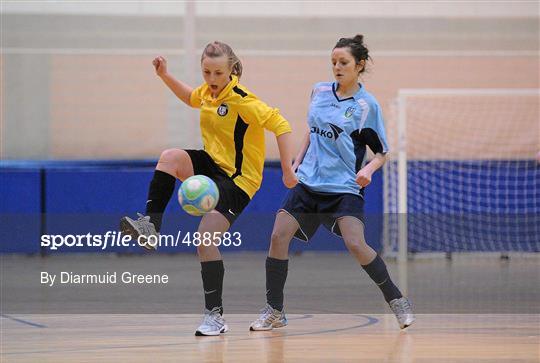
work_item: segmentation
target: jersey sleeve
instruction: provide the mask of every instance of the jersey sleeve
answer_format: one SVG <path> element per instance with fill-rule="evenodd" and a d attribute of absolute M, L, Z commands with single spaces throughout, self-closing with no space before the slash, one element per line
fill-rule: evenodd
<path fill-rule="evenodd" d="M 380 153 L 384 154 L 388 152 L 388 147 L 382 112 L 380 106 L 376 103 L 371 103 L 371 104 L 363 106 L 363 116 L 366 120 L 361 120 L 360 136 L 366 144 L 375 154 Z"/>
<path fill-rule="evenodd" d="M 190 99 L 190 103 L 191 107 L 196 108 L 200 108 L 201 106 L 202 96 L 203 86 L 205 85 L 200 85 L 200 86 L 196 88 L 191 92 Z"/>
<path fill-rule="evenodd" d="M 273 132 L 277 137 L 285 133 L 292 132 L 289 122 L 280 114 L 279 109 L 270 107 L 265 103 L 253 97 L 243 99 L 243 102 L 240 114 L 246 123 L 256 123 L 267 130 Z"/>
<path fill-rule="evenodd" d="M 318 92 L 318 83 L 314 85 L 311 90 L 310 99 L 310 101 L 311 103 Z"/>

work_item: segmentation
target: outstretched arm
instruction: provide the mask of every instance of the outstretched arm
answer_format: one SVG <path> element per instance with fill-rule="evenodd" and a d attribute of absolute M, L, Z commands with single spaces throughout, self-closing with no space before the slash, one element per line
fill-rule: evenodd
<path fill-rule="evenodd" d="M 189 106 L 191 107 L 190 98 L 193 88 L 186 84 L 178 80 L 172 75 L 168 73 L 167 68 L 167 62 L 165 58 L 160 55 L 153 60 L 153 64 L 155 68 L 157 74 L 174 94 L 181 100 Z"/>

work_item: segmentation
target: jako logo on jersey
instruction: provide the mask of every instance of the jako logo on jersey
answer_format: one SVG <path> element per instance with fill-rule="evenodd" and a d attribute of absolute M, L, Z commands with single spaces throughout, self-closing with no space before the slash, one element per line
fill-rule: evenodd
<path fill-rule="evenodd" d="M 355 110 L 355 108 L 353 107 L 348 107 L 344 115 L 346 118 L 350 118 L 353 114 Z"/>
<path fill-rule="evenodd" d="M 330 139 L 336 139 L 336 140 L 343 131 L 341 128 L 333 124 L 329 123 L 331 130 L 322 130 L 315 126 L 311 127 L 311 132 Z"/>
<path fill-rule="evenodd" d="M 225 116 L 228 112 L 228 108 L 227 104 L 223 103 L 217 109 L 217 114 L 221 116 Z"/>

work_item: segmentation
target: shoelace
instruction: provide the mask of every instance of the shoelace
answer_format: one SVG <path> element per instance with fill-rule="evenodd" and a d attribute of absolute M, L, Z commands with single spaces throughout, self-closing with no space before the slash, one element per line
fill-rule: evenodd
<path fill-rule="evenodd" d="M 150 217 L 148 216 L 144 216 L 143 214 L 139 213 L 137 213 L 138 217 L 137 222 L 139 222 L 139 225 L 143 231 L 144 235 L 149 235 L 151 234 L 150 227 L 144 222 L 150 222 Z"/>
<path fill-rule="evenodd" d="M 203 322 L 208 325 L 218 326 L 221 325 L 221 316 L 219 313 L 219 308 L 215 308 L 207 314 L 206 313 Z"/>
<path fill-rule="evenodd" d="M 408 301 L 406 300 L 405 299 L 402 303 L 396 304 L 396 309 L 399 314 L 407 314 L 408 309 L 410 309 L 410 305 Z"/>
<path fill-rule="evenodd" d="M 273 316 L 273 310 L 271 307 L 267 306 L 261 310 L 261 315 L 258 320 L 262 322 L 269 320 L 269 318 Z"/>

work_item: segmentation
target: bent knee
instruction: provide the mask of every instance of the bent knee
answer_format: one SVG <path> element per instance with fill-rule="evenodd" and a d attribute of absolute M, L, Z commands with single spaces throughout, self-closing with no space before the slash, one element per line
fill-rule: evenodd
<path fill-rule="evenodd" d="M 344 242 L 348 249 L 355 252 L 361 252 L 368 247 L 364 240 L 358 239 L 344 239 Z"/>
<path fill-rule="evenodd" d="M 183 150 L 179 149 L 165 149 L 161 154 L 159 160 L 159 162 L 173 163 L 180 163 L 184 158 L 189 157 L 187 153 Z"/>
<path fill-rule="evenodd" d="M 271 235 L 271 243 L 276 246 L 282 246 L 287 245 L 290 241 L 292 237 L 288 236 L 285 232 L 279 231 L 273 231 Z"/>
<path fill-rule="evenodd" d="M 158 169 L 169 173 L 172 175 L 174 175 L 182 181 L 189 177 L 193 175 L 193 167 L 190 156 L 185 150 L 177 149 L 168 149 L 163 151 L 158 162 Z"/>
<path fill-rule="evenodd" d="M 198 255 L 205 260 L 214 260 L 219 259 L 220 255 L 219 249 L 216 245 L 212 244 L 208 245 L 205 245 L 202 243 L 196 247 Z"/>

